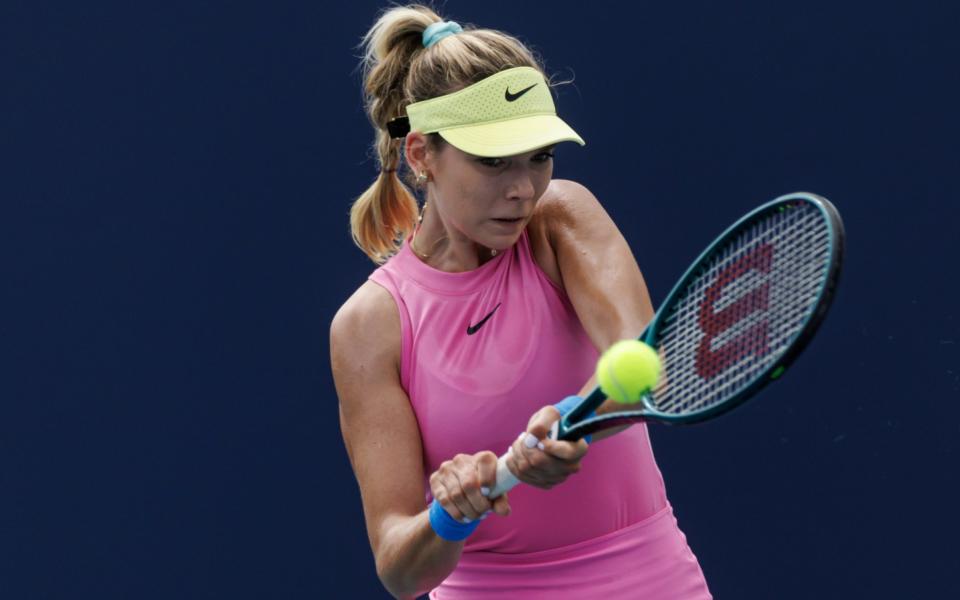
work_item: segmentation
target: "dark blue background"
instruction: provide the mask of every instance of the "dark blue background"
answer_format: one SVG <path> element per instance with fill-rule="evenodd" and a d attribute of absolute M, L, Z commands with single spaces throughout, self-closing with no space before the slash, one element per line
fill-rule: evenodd
<path fill-rule="evenodd" d="M 0 9 L 0 215 L 0 598 L 386 598 L 375 576 L 357 489 L 342 443 L 328 357 L 328 329 L 333 313 L 374 268 L 348 237 L 348 206 L 375 175 L 354 47 L 372 23 L 381 2 L 138 3 L 5 1 Z M 576 79 L 558 95 L 559 113 L 589 142 L 585 148 L 564 144 L 557 153 L 556 176 L 583 182 L 600 198 L 630 242 L 657 303 L 702 247 L 739 214 L 782 193 L 808 189 L 832 199 L 845 217 L 849 246 L 839 296 L 820 334 L 782 383 L 728 418 L 690 429 L 652 427 L 655 449 L 676 512 L 717 598 L 958 598 L 957 446 L 960 435 L 960 324 L 957 311 L 958 207 L 958 11 L 955 3 L 796 2 L 542 3 L 447 1 L 443 16 L 516 34 L 544 54 L 549 72 Z"/>

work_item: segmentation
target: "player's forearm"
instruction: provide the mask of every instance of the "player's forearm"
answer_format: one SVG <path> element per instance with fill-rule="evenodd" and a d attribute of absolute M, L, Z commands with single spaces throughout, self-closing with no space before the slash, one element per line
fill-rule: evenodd
<path fill-rule="evenodd" d="M 376 554 L 377 573 L 381 581 L 390 593 L 400 599 L 411 599 L 437 586 L 454 570 L 462 553 L 464 542 L 452 542 L 440 538 L 431 527 L 427 509 L 414 517 L 396 517 L 384 526 L 386 530 Z"/>

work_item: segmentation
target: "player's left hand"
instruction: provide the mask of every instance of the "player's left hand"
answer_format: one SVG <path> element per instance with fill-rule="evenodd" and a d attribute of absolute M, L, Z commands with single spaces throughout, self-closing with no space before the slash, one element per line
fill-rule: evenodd
<path fill-rule="evenodd" d="M 507 465 L 520 481 L 544 489 L 549 489 L 580 470 L 580 461 L 587 452 L 588 444 L 582 439 L 573 442 L 548 439 L 547 436 L 554 422 L 560 418 L 560 412 L 553 406 L 545 406 L 534 414 L 528 422 L 527 430 L 516 439 L 510 449 L 507 459 Z"/>

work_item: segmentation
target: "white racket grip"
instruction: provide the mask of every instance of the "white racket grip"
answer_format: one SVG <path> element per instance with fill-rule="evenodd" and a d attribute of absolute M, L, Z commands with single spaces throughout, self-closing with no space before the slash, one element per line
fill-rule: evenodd
<path fill-rule="evenodd" d="M 505 453 L 498 458 L 496 476 L 496 484 L 491 490 L 487 497 L 492 500 L 504 494 L 517 485 L 520 481 L 508 468 L 506 462 L 511 450 L 510 449 Z M 549 439 L 556 439 L 559 426 L 559 420 L 553 423 L 551 430 L 548 434 Z"/>
<path fill-rule="evenodd" d="M 487 497 L 491 500 L 503 495 L 517 485 L 519 481 L 509 469 L 506 463 L 510 450 L 499 458 L 497 464 L 496 483 Z"/>

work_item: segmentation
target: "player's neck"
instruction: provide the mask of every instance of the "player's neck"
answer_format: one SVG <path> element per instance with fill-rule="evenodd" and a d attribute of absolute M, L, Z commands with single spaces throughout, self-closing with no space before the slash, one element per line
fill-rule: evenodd
<path fill-rule="evenodd" d="M 437 212 L 428 202 L 422 214 L 422 220 L 415 231 L 410 245 L 413 252 L 420 260 L 437 270 L 454 273 L 473 270 L 481 266 L 496 256 L 498 252 L 485 247 L 479 244 L 444 224 Z"/>

